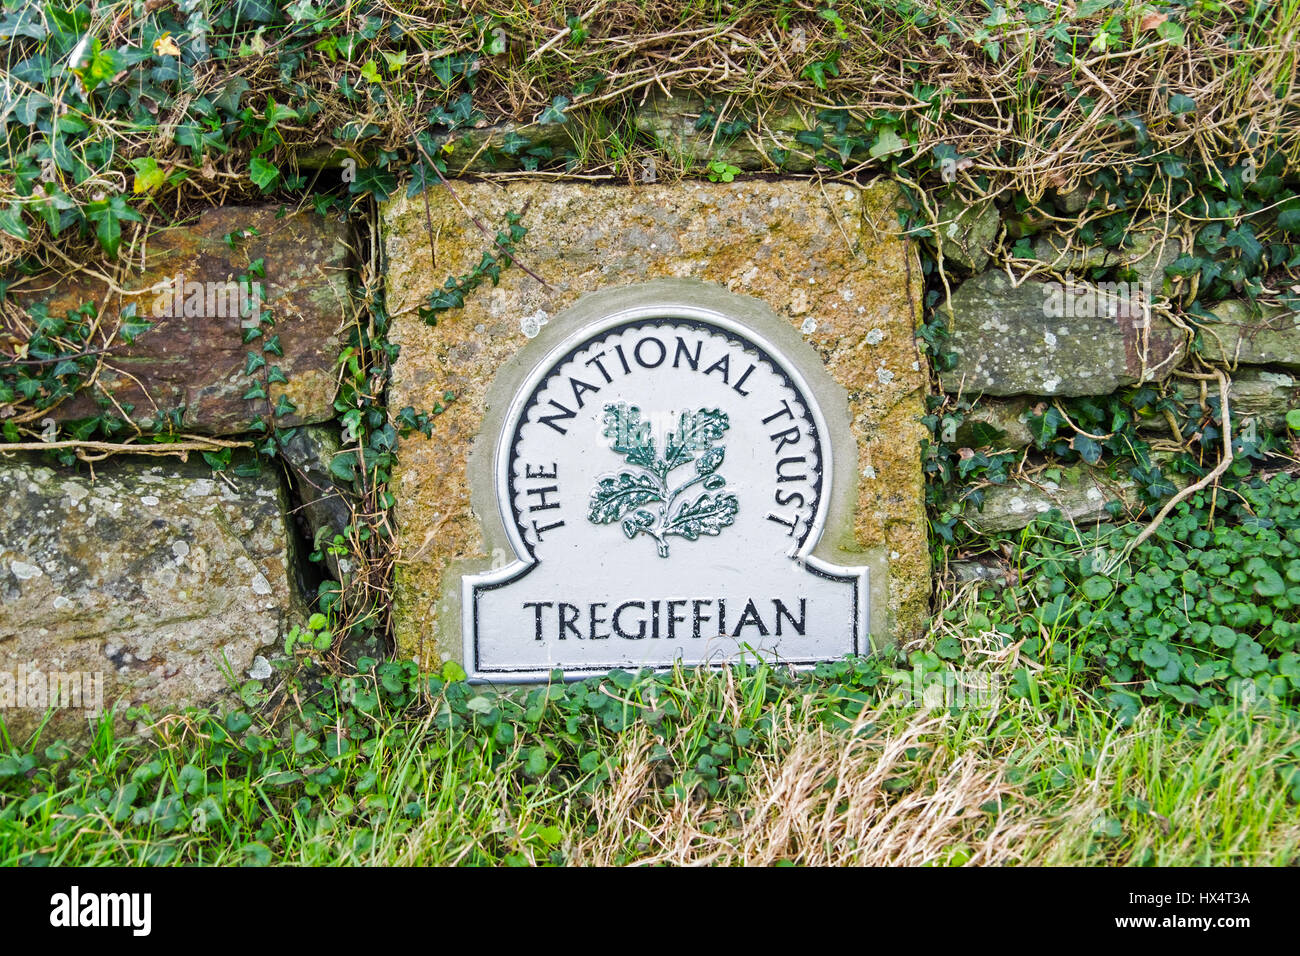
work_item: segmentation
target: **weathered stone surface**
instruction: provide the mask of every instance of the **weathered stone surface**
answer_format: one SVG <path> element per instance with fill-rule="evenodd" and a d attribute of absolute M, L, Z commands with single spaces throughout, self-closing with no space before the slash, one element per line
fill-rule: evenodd
<path fill-rule="evenodd" d="M 920 304 L 920 273 L 914 252 L 895 236 L 897 192 L 888 184 L 859 189 L 797 181 L 686 183 L 675 186 L 615 187 L 516 181 L 508 185 L 456 183 L 458 197 L 493 228 L 511 211 L 527 208 L 528 234 L 518 247 L 519 259 L 547 280 L 543 287 L 515 266 L 503 272 L 499 288 L 484 286 L 469 297 L 465 308 L 442 313 L 433 329 L 420 322 L 415 310 L 451 275 L 464 274 L 480 261 L 488 243 L 442 188 L 429 193 L 438 270 L 431 269 L 423 198 L 395 198 L 383 210 L 392 336 L 401 345 L 389 403 L 429 410 L 451 389 L 457 398 L 438 419 L 432 441 L 416 435 L 403 441 L 394 475 L 395 513 L 402 552 L 397 565 L 394 621 L 400 653 L 429 665 L 459 650 L 459 634 L 440 631 L 438 605 L 448 600 L 457 572 L 488 568 L 480 520 L 471 510 L 467 460 L 483 421 L 485 397 L 492 379 L 544 322 L 588 292 L 665 277 L 696 278 L 761 300 L 801 331 L 847 394 L 859 460 L 854 527 L 826 530 L 840 546 L 853 550 L 883 549 L 890 563 L 888 605 L 895 635 L 912 636 L 925 625 L 930 587 L 919 449 L 926 375 L 913 337 Z"/>
<path fill-rule="evenodd" d="M 1027 424 L 1031 402 L 1027 399 L 983 399 L 970 410 L 955 431 L 954 442 L 958 447 L 990 447 L 999 450 L 1012 450 L 1026 447 L 1033 442 L 1033 436 Z"/>
<path fill-rule="evenodd" d="M 1077 523 L 1094 523 L 1111 518 L 1106 509 L 1107 502 L 1119 500 L 1125 507 L 1135 507 L 1138 503 L 1137 485 L 1129 479 L 1113 479 L 1098 470 L 1082 466 L 1075 466 L 1065 471 L 1060 482 L 1049 480 L 1034 483 L 1023 481 L 987 487 L 982 509 L 967 508 L 962 516 L 978 534 L 1010 531 L 1026 527 L 1032 520 L 1056 508 L 1063 516 Z"/>
<path fill-rule="evenodd" d="M 154 713 L 209 701 L 227 689 L 226 670 L 242 681 L 262 648 L 275 643 L 301 611 L 292 575 L 280 479 L 270 467 L 254 478 L 217 478 L 207 466 L 150 460 L 114 461 L 97 466 L 95 477 L 46 467 L 21 458 L 0 459 L 0 494 L 7 506 L 0 514 L 0 675 L 67 673 L 102 674 L 103 704 L 148 705 Z M 42 709 L 27 707 L 2 712 L 11 734 L 21 737 L 40 724 Z M 85 733 L 84 712 L 62 708 L 54 714 L 48 737 Z"/>
<path fill-rule="evenodd" d="M 100 398 L 107 400 L 105 413 L 125 418 L 123 406 L 133 406 L 129 418 L 147 430 L 161 425 L 164 413 L 183 407 L 182 430 L 213 434 L 236 434 L 273 407 L 283 393 L 298 407 L 293 414 L 276 419 L 284 425 L 322 421 L 333 416 L 339 332 L 352 315 L 348 275 L 348 226 L 307 211 L 278 217 L 279 206 L 213 208 L 205 211 L 196 225 L 164 229 L 149 238 L 142 269 L 136 259 L 118 280 L 121 292 L 92 277 L 41 276 L 15 283 L 10 292 L 24 307 L 43 302 L 56 316 L 92 302 L 102 314 L 101 334 L 95 347 L 106 347 L 122 310 L 133 303 L 139 316 L 156 324 L 132 344 L 113 342 L 95 383 L 50 411 L 53 418 L 64 421 L 101 414 Z M 260 349 L 262 340 L 244 346 L 238 280 L 243 275 L 261 286 L 262 300 L 274 319 L 284 357 L 265 356 L 287 376 L 287 384 L 271 383 L 268 402 L 243 399 L 253 382 L 244 372 L 247 351 Z M 265 277 L 248 273 L 251 262 L 263 260 Z M 178 275 L 187 288 L 174 296 Z"/>
<path fill-rule="evenodd" d="M 452 149 L 448 159 L 449 173 L 455 175 L 511 170 L 546 165 L 563 156 L 566 151 L 576 152 L 580 145 L 573 137 L 578 134 L 571 123 L 520 123 L 508 121 L 497 125 L 459 131 L 448 138 L 447 145 Z"/>
<path fill-rule="evenodd" d="M 1255 307 L 1243 300 L 1226 300 L 1215 305 L 1211 310 L 1220 321 L 1202 326 L 1200 336 L 1202 353 L 1209 361 L 1248 365 L 1272 365 L 1300 371 L 1300 314 L 1279 308 Z"/>
<path fill-rule="evenodd" d="M 1132 245 L 1124 249 L 1115 249 L 1103 246 L 1082 246 L 1071 243 L 1069 237 L 1056 233 L 1041 236 L 1034 243 L 1035 257 L 1050 264 L 1055 271 L 1081 274 L 1088 269 L 1098 268 L 1131 271 L 1135 280 L 1141 282 L 1150 281 L 1157 292 L 1165 280 L 1164 269 L 1181 254 L 1181 242 L 1175 238 L 1165 239 L 1160 229 L 1150 226 L 1136 228 L 1128 235 Z"/>
<path fill-rule="evenodd" d="M 1068 214 L 1074 214 L 1083 210 L 1091 196 L 1091 189 L 1084 184 L 1068 190 L 1056 189 L 1049 190 L 1049 197 L 1059 211 Z"/>
<path fill-rule="evenodd" d="M 1290 374 L 1250 368 L 1241 368 L 1231 374 L 1229 389 L 1229 405 L 1234 425 L 1234 434 L 1240 436 L 1245 422 L 1253 420 L 1256 428 L 1268 431 L 1279 431 L 1284 427 L 1286 413 L 1293 408 L 1300 407 L 1300 381 Z M 1185 402 L 1200 402 L 1200 389 L 1195 384 L 1184 380 L 1179 382 L 1176 390 Z M 1218 388 L 1212 388 L 1209 394 L 1217 397 Z"/>
<path fill-rule="evenodd" d="M 1300 406 L 1300 380 L 1291 374 L 1252 367 L 1242 367 L 1230 373 L 1229 404 L 1233 421 L 1234 436 L 1239 437 L 1247 422 L 1252 422 L 1257 430 L 1276 432 L 1284 429 L 1286 412 Z M 1200 405 L 1202 393 L 1199 383 L 1181 379 L 1171 383 L 1174 396 L 1188 405 Z M 1138 420 L 1140 426 L 1149 431 L 1168 433 L 1170 429 L 1167 419 L 1161 414 Z M 1216 382 L 1207 382 L 1206 397 L 1218 401 L 1218 388 Z"/>
<path fill-rule="evenodd" d="M 713 160 L 745 170 L 807 172 L 815 166 L 813 148 L 796 140 L 796 133 L 816 127 L 815 110 L 790 101 L 737 107 L 730 104 L 721 119 L 723 124 L 739 120 L 748 123 L 748 129 L 728 135 L 715 135 L 713 127 L 697 128 L 697 120 L 711 105 L 693 94 L 656 95 L 631 109 L 631 125 L 669 159 L 665 166 L 698 170 Z M 445 157 L 451 176 L 551 167 L 567 153 L 580 154 L 587 124 L 604 120 L 599 110 L 583 114 L 585 123 L 541 123 L 501 119 L 453 132 L 441 139 L 452 149 Z M 294 157 L 298 166 L 305 169 L 337 168 L 350 157 L 363 162 L 347 149 L 324 145 L 300 152 Z M 648 165 L 635 174 L 639 181 L 652 182 L 658 170 Z M 862 122 L 850 119 L 848 128 L 861 133 Z M 772 154 L 778 150 L 786 152 L 782 164 Z"/>
<path fill-rule="evenodd" d="M 1142 310 L 1122 299 L 1107 304 L 1072 307 L 1064 316 L 1056 306 L 1064 292 L 1061 284 L 1026 281 L 1014 288 L 1005 274 L 993 269 L 963 283 L 953 294 L 947 313 L 951 338 L 948 346 L 959 356 L 956 366 L 940 376 L 945 391 L 967 394 L 1077 396 L 1107 394 L 1122 386 L 1166 379 L 1187 350 L 1183 334 L 1162 318 L 1144 319 Z"/>
<path fill-rule="evenodd" d="M 1018 575 L 1009 564 L 992 557 L 984 557 L 976 559 L 953 560 L 949 563 L 948 569 L 957 585 L 976 583 L 999 587 L 1014 583 L 1018 580 Z"/>
<path fill-rule="evenodd" d="M 765 111 L 760 125 L 752 113 L 732 111 L 720 117 L 720 122 L 749 121 L 751 130 L 731 135 L 719 135 L 712 126 L 697 128 L 697 122 L 708 106 L 701 98 L 687 95 L 667 97 L 661 95 L 653 98 L 634 112 L 634 126 L 677 164 L 689 168 L 697 168 L 711 161 L 717 161 L 745 170 L 804 172 L 814 168 L 813 154 L 810 148 L 795 139 L 797 133 L 813 127 L 790 102 Z M 785 151 L 784 163 L 778 166 L 772 155 L 773 150 Z M 753 127 L 761 128 L 761 133 L 752 131 Z"/>
<path fill-rule="evenodd" d="M 970 272 L 982 272 L 988 264 L 990 257 L 989 250 L 997 237 L 1001 222 L 997 207 L 990 201 L 972 205 L 959 198 L 947 198 L 939 206 L 938 245 L 944 257 Z"/>

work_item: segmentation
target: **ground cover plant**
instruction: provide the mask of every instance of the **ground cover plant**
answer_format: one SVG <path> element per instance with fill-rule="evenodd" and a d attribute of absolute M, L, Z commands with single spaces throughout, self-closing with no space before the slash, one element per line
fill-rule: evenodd
<path fill-rule="evenodd" d="M 1081 534 L 1060 521 L 1043 521 L 1011 543 L 1019 583 L 953 593 L 928 639 L 915 648 L 826 664 L 805 675 L 758 662 L 722 671 L 628 672 L 500 694 L 461 681 L 454 664 L 437 676 L 419 675 L 411 663 L 366 659 L 347 677 L 311 678 L 312 634 L 295 635 L 297 669 L 285 669 L 270 708 L 154 717 L 155 740 L 120 739 L 106 719 L 90 752 L 80 753 L 58 741 L 7 741 L 0 763 L 0 855 L 20 863 L 743 863 L 960 863 L 1290 864 L 1300 850 L 1300 731 L 1294 569 L 1300 542 L 1300 480 L 1282 475 L 1234 488 L 1240 503 L 1202 535 L 1210 496 L 1201 494 L 1108 577 L 1092 574 L 1103 552 L 1140 533 L 1137 523 Z M 1273 552 L 1284 558 L 1281 578 L 1257 559 Z M 1152 600 L 1177 609 L 1176 615 L 1141 613 Z"/>

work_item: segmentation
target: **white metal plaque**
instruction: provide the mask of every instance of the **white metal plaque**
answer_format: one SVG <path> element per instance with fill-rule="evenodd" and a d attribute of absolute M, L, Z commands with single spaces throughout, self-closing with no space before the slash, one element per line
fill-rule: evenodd
<path fill-rule="evenodd" d="M 743 658 L 806 665 L 868 650 L 868 568 L 837 567 L 812 556 L 825 520 L 832 469 L 827 426 L 806 383 L 789 360 L 743 324 L 711 310 L 674 307 L 668 315 L 649 309 L 628 310 L 589 325 L 552 350 L 525 381 L 507 412 L 495 457 L 496 499 L 516 561 L 505 567 L 462 579 L 465 668 L 473 680 L 542 681 L 558 668 L 570 675 L 627 668 L 716 663 Z"/>

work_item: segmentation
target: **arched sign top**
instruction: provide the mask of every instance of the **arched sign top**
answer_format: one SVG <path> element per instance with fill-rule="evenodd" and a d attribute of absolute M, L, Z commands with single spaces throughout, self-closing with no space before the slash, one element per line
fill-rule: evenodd
<path fill-rule="evenodd" d="M 527 498 L 528 473 L 518 463 L 538 451 L 535 445 L 569 439 L 574 428 L 610 450 L 605 465 L 613 470 L 614 483 L 592 489 L 599 516 L 608 523 L 644 509 L 621 507 L 643 498 L 657 513 L 674 491 L 673 507 L 690 504 L 689 492 L 715 492 L 729 502 L 722 466 L 730 454 L 733 471 L 745 442 L 757 443 L 736 413 L 760 406 L 768 422 L 757 421 L 777 452 L 797 452 L 774 458 L 773 468 L 785 460 L 782 494 L 773 493 L 769 510 L 790 555 L 805 554 L 824 527 L 826 504 L 821 489 L 831 470 L 831 451 L 825 440 L 825 420 L 800 373 L 766 341 L 736 321 L 710 310 L 677 307 L 669 311 L 650 307 L 617 314 L 584 329 L 551 352 L 530 377 L 512 405 L 496 454 L 499 499 L 518 557 L 532 557 L 539 541 L 538 520 L 529 517 L 536 502 Z M 654 525 L 634 523 L 638 534 L 651 534 L 674 518 L 657 514 Z M 720 532 L 727 517 L 725 507 L 714 522 L 705 524 L 702 533 Z"/>
<path fill-rule="evenodd" d="M 541 356 L 510 402 L 495 452 L 495 498 L 515 559 L 509 566 L 463 579 L 465 667 L 474 679 L 545 680 L 556 667 L 572 675 L 624 667 L 719 662 L 741 654 L 804 664 L 866 650 L 868 569 L 834 567 L 811 556 L 825 525 L 833 461 L 826 419 L 805 379 L 781 350 L 747 324 L 717 309 L 667 303 L 615 310 L 584 324 Z"/>

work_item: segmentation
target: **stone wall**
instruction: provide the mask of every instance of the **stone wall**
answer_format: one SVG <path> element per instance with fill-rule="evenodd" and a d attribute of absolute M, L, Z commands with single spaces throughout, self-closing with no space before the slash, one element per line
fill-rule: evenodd
<path fill-rule="evenodd" d="M 960 430 L 939 440 L 965 451 L 1024 452 L 1034 443 L 1028 422 L 1048 404 L 1151 384 L 1195 404 L 1203 389 L 1175 372 L 1193 352 L 1232 368 L 1231 402 L 1238 425 L 1277 432 L 1300 397 L 1300 328 L 1291 312 L 1257 313 L 1245 300 L 1221 303 L 1200 333 L 1152 309 L 1181 246 L 1152 223 L 1134 227 L 1120 252 L 1081 245 L 1065 232 L 1042 227 L 1030 237 L 1036 266 L 1010 268 L 990 255 L 1013 219 L 991 203 L 940 206 L 941 224 L 923 245 L 897 239 L 896 191 L 786 178 L 660 184 L 649 174 L 641 185 L 596 186 L 513 179 L 507 184 L 464 181 L 390 204 L 381 215 L 393 340 L 403 348 L 388 402 L 427 412 L 448 389 L 463 399 L 435 423 L 434 437 L 404 442 L 393 487 L 400 542 L 396 593 L 398 653 L 433 668 L 453 653 L 438 629 L 447 569 L 491 562 L 470 497 L 469 463 L 492 380 L 554 315 L 590 291 L 657 277 L 689 277 L 762 300 L 802 336 L 843 390 L 858 457 L 852 522 L 833 530 L 837 547 L 887 555 L 890 636 L 912 637 L 923 630 L 931 588 L 920 463 L 925 395 L 931 387 L 971 405 Z M 276 645 L 305 612 L 313 578 L 305 553 L 350 520 L 345 497 L 328 465 L 344 448 L 336 399 L 338 357 L 349 324 L 357 322 L 351 229 L 338 219 L 263 207 L 210 209 L 193 225 L 162 229 L 117 279 L 31 275 L 11 284 L 9 307 L 57 315 L 90 302 L 97 317 L 95 345 L 107 348 L 120 321 L 143 316 L 155 325 L 129 345 L 116 340 L 89 384 L 44 413 L 54 426 L 98 417 L 120 419 L 121 436 L 217 437 L 239 445 L 258 445 L 269 409 L 290 432 L 278 458 L 214 473 L 195 451 L 187 459 L 120 456 L 62 469 L 31 450 L 0 455 L 0 695 L 35 693 L 60 674 L 99 675 L 102 704 L 148 705 L 153 711 L 212 701 L 247 679 L 270 677 Z M 1107 520 L 1109 502 L 1137 503 L 1136 487 L 1124 476 L 1078 464 L 1045 478 L 991 486 L 964 517 L 980 535 L 1014 531 L 1054 507 L 1076 522 Z M 704 141 L 688 103 L 648 102 L 636 122 L 664 150 L 715 157 L 746 171 L 770 171 L 772 145 L 796 151 L 786 171 L 802 169 L 795 134 L 808 124 L 797 112 L 768 128 L 781 142 Z M 518 253 L 548 284 L 513 266 L 430 326 L 417 319 L 420 304 L 452 277 L 470 272 L 493 244 L 465 215 L 468 208 L 494 230 L 508 212 L 527 209 L 528 236 Z M 475 130 L 457 152 L 469 172 L 508 168 L 516 159 L 492 145 L 507 135 L 542 146 L 564 129 L 534 125 Z M 953 363 L 932 381 L 913 334 L 919 323 L 942 322 Z M 255 282 L 274 323 L 252 338 L 248 313 L 220 305 L 240 282 Z M 923 311 L 922 251 L 937 258 L 951 298 Z M 41 720 L 31 706 L 4 711 L 11 734 L 28 734 Z M 250 387 L 250 353 L 269 360 L 264 393 Z M 1089 198 L 1076 191 L 1055 198 L 1064 222 Z M 85 717 L 63 709 L 51 730 L 71 734 Z M 346 579 L 349 568 L 332 555 L 324 573 Z M 1156 415 L 1139 427 L 1156 436 L 1170 426 Z"/>
<path fill-rule="evenodd" d="M 133 443 L 155 453 L 154 435 L 196 446 L 184 456 L 105 454 L 93 446 L 78 467 L 61 467 L 34 450 L 0 455 L 0 713 L 14 737 L 23 738 L 42 724 L 45 702 L 56 704 L 46 737 L 79 735 L 101 708 L 147 707 L 153 715 L 221 698 L 248 681 L 273 676 L 269 661 L 291 627 L 305 619 L 311 581 L 320 574 L 305 559 L 319 529 L 341 530 L 348 518 L 328 474 L 328 454 L 339 442 L 334 403 L 342 332 L 357 317 L 351 291 L 351 230 L 344 221 L 267 206 L 206 210 L 194 225 L 162 229 L 151 236 L 143 257 L 114 280 L 90 271 L 76 276 L 36 275 L 13 282 L 5 328 L 20 332 L 23 314 L 60 317 L 89 303 L 97 326 L 86 351 L 107 353 L 84 386 L 41 414 L 46 428 L 99 418 L 118 422 L 108 444 Z M 265 441 L 268 416 L 287 439 L 281 459 L 256 460 L 248 447 Z M 113 333 L 127 319 L 153 325 L 129 343 Z M 233 454 L 228 467 L 216 473 L 200 452 Z M 259 324 L 244 294 L 254 288 L 268 321 Z M 250 373 L 249 354 L 265 357 L 266 365 Z"/>

